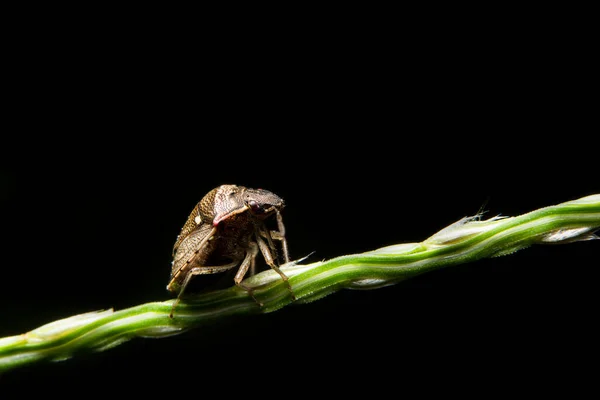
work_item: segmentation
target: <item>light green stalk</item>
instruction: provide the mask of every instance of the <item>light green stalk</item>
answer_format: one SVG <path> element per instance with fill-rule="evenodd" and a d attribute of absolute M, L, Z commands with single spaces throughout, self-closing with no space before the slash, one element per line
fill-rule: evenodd
<path fill-rule="evenodd" d="M 599 238 L 592 233 L 600 228 L 600 193 L 557 205 L 543 208 L 515 217 L 498 217 L 482 220 L 480 215 L 464 218 L 438 232 L 422 242 L 393 245 L 364 253 L 342 256 L 326 261 L 302 265 L 300 260 L 281 267 L 287 276 L 299 303 L 311 302 L 344 288 L 357 289 L 372 289 L 393 284 L 429 271 L 490 257 L 506 255 L 534 244 L 551 243 L 565 243 Z M 265 313 L 280 309 L 292 301 L 289 290 L 275 271 L 269 270 L 246 279 L 245 284 L 253 289 L 257 299 L 264 304 L 261 308 L 244 290 L 234 286 L 230 288 L 187 298 L 177 306 L 173 320 L 169 317 L 173 300 L 149 303 L 117 311 L 109 310 L 86 313 L 50 323 L 24 334 L 0 339 L 0 372 L 42 360 L 65 360 L 80 351 L 103 351 L 136 337 L 166 337 L 214 320 L 236 314 Z"/>

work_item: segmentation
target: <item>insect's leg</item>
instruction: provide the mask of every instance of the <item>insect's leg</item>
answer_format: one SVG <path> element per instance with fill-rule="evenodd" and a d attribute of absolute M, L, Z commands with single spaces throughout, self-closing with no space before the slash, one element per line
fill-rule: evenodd
<path fill-rule="evenodd" d="M 290 262 L 289 257 L 287 243 L 285 236 L 282 236 L 280 232 L 277 230 L 271 230 L 267 233 L 265 233 L 262 235 L 266 238 L 268 238 L 269 234 L 272 239 L 272 240 L 276 240 L 281 242 L 284 259 L 284 264 Z"/>
<path fill-rule="evenodd" d="M 254 267 L 256 257 L 258 253 L 258 248 L 254 242 L 249 242 L 249 251 L 247 251 L 245 256 L 234 278 L 235 284 L 240 287 L 247 291 L 258 305 L 262 307 L 263 303 L 259 301 L 256 298 L 253 293 L 253 289 L 249 287 L 242 282 L 250 266 Z"/>
<path fill-rule="evenodd" d="M 255 255 L 251 258 L 250 271 L 251 276 L 255 275 L 256 273 L 256 254 L 258 253 L 258 249 L 257 246 L 253 246 L 256 250 Z"/>
<path fill-rule="evenodd" d="M 288 278 L 280 269 L 274 262 L 273 257 L 268 246 L 262 239 L 259 235 L 255 235 L 259 247 L 264 257 L 267 264 L 279 274 L 287 286 L 291 294 L 293 300 L 297 300 L 296 299 L 295 295 L 289 283 Z"/>
<path fill-rule="evenodd" d="M 259 231 L 261 236 L 262 236 L 268 241 L 269 247 L 275 251 L 275 248 L 271 240 L 277 240 L 281 242 L 281 245 L 284 259 L 284 263 L 289 263 L 290 261 L 288 248 L 287 241 L 285 237 L 285 228 L 282 219 L 281 213 L 277 212 L 277 218 L 278 230 L 272 230 L 260 229 Z"/>
<path fill-rule="evenodd" d="M 277 240 L 281 241 L 282 238 L 278 231 L 274 230 L 268 230 L 264 227 L 257 227 L 257 234 L 259 235 L 267 241 L 269 247 L 273 253 L 272 253 L 274 261 L 279 265 L 281 265 L 277 259 L 277 250 L 274 244 L 273 240 Z"/>
<path fill-rule="evenodd" d="M 176 307 L 179 303 L 182 296 L 193 274 L 191 272 L 186 275 L 184 280 L 181 286 L 181 289 L 177 297 L 173 303 L 169 316 L 172 320 L 174 312 L 174 311 Z"/>
<path fill-rule="evenodd" d="M 223 272 L 230 269 L 234 267 L 238 264 L 238 261 L 233 261 L 231 263 L 219 266 L 209 266 L 195 267 L 189 270 L 182 283 L 181 288 L 176 299 L 173 304 L 169 315 L 172 320 L 173 314 L 176 307 L 180 301 L 187 286 L 192 277 L 196 275 L 209 274 Z"/>
<path fill-rule="evenodd" d="M 275 262 L 277 265 L 281 265 L 280 264 L 277 258 L 277 251 L 273 242 L 273 239 L 270 232 L 266 229 L 263 227 L 258 227 L 260 235 L 266 239 L 270 250 L 272 252 L 271 254 L 274 264 Z"/>
<path fill-rule="evenodd" d="M 287 241 L 285 237 L 285 229 L 282 218 L 281 214 L 279 211 L 276 213 L 277 217 L 277 222 L 279 231 L 278 233 L 280 237 L 279 240 L 281 240 L 285 263 L 289 263 L 289 254 L 288 250 Z"/>

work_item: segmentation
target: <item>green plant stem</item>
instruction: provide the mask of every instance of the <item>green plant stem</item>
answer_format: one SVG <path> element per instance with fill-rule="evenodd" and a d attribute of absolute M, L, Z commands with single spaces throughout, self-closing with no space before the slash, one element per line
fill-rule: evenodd
<path fill-rule="evenodd" d="M 422 242 L 393 245 L 364 253 L 341 256 L 330 260 L 303 265 L 301 260 L 282 267 L 297 298 L 296 303 L 311 302 L 344 288 L 357 289 L 372 289 L 393 284 L 429 271 L 486 258 L 505 255 L 538 243 L 565 243 L 598 238 L 592 233 L 600 228 L 600 193 L 557 205 L 546 207 L 515 217 L 498 217 L 482 220 L 481 216 L 467 217 L 443 229 Z M 262 308 L 242 289 L 237 286 L 187 298 L 178 305 L 173 318 L 169 317 L 174 300 L 147 303 L 118 311 L 109 310 L 86 313 L 53 322 L 26 333 L 0 339 L 0 372 L 43 360 L 66 360 L 81 351 L 103 351 L 136 337 L 163 337 L 179 333 L 205 323 L 236 314 L 266 313 L 280 309 L 292 302 L 289 290 L 274 270 L 268 270 L 246 279 L 245 284 L 253 288 L 256 298 L 263 303 Z"/>

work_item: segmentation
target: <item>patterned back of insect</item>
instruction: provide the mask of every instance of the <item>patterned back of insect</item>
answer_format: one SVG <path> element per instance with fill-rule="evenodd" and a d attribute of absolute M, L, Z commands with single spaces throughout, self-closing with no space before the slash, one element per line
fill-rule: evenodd
<path fill-rule="evenodd" d="M 183 240 L 194 230 L 198 228 L 198 223 L 201 219 L 199 208 L 200 203 L 198 203 L 189 215 L 187 220 L 182 228 L 180 233 L 177 237 L 176 243 L 175 243 L 173 248 L 172 255 L 175 256 L 177 250 L 180 246 Z"/>
<path fill-rule="evenodd" d="M 178 236 L 174 246 L 172 255 L 175 256 L 177 250 L 185 238 L 202 225 L 212 225 L 215 213 L 214 212 L 215 199 L 221 187 L 218 187 L 207 193 L 196 205 L 188 217 Z"/>

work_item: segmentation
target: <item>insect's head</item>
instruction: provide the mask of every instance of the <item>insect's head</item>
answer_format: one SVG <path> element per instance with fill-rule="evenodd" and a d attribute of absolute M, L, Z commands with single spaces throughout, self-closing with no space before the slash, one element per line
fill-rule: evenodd
<path fill-rule="evenodd" d="M 245 192 L 243 198 L 245 204 L 253 215 L 260 218 L 265 218 L 282 209 L 285 205 L 284 200 L 278 196 L 271 192 L 263 189 L 252 189 L 248 188 Z"/>
<path fill-rule="evenodd" d="M 262 220 L 279 211 L 284 207 L 284 200 L 271 192 L 261 189 L 254 189 L 233 185 L 223 185 L 207 194 L 201 202 L 201 210 L 208 210 L 205 216 L 200 219 L 205 220 L 212 220 L 213 225 L 216 226 L 223 221 L 233 219 L 238 215 L 248 213 L 254 218 Z"/>

